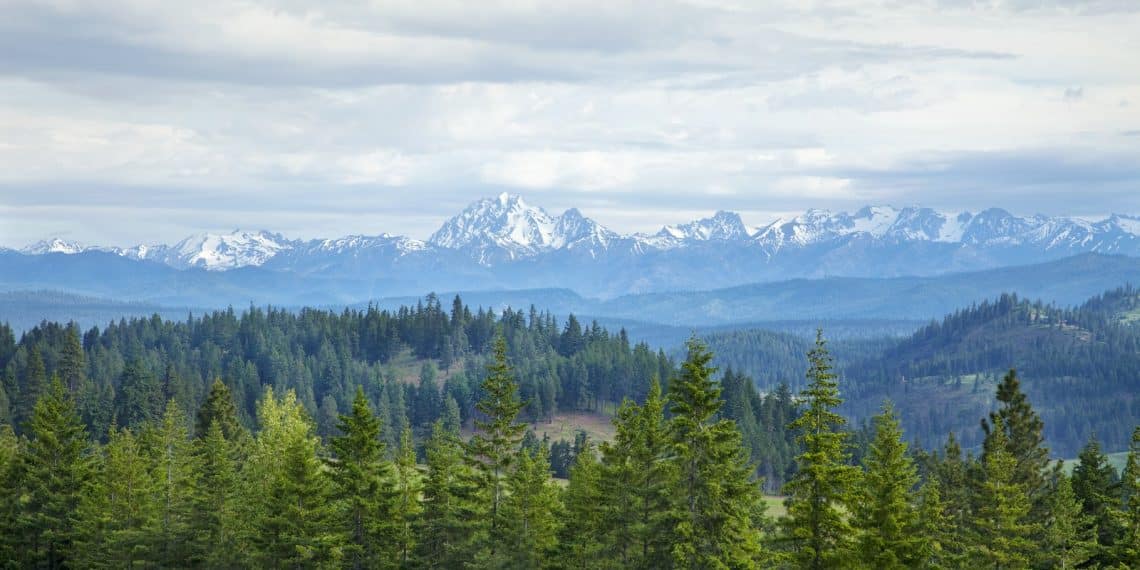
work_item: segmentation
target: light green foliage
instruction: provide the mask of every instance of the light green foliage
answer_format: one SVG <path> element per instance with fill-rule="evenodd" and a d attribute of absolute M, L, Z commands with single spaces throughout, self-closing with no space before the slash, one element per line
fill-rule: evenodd
<path fill-rule="evenodd" d="M 77 566 L 95 568 L 128 568 L 141 567 L 157 562 L 152 533 L 159 515 L 159 496 L 149 459 L 130 430 L 125 428 L 112 433 L 110 441 L 104 448 L 98 474 L 85 490 L 78 511 L 79 529 L 74 558 Z"/>
<path fill-rule="evenodd" d="M 487 367 L 487 375 L 482 384 L 483 398 L 476 404 L 476 408 L 486 419 L 474 422 L 478 431 L 471 439 L 468 452 L 474 467 L 480 475 L 484 507 L 488 515 L 482 519 L 487 529 L 486 535 L 490 552 L 493 556 L 504 539 L 504 516 L 501 508 L 504 497 L 504 479 L 518 456 L 517 452 L 526 425 L 517 422 L 518 415 L 524 405 L 519 399 L 517 393 L 518 387 L 511 368 L 507 361 L 506 339 L 501 336 L 495 340 L 492 363 Z"/>
<path fill-rule="evenodd" d="M 52 568 L 62 567 L 73 553 L 72 544 L 75 537 L 76 509 L 92 473 L 91 459 L 85 452 L 88 446 L 86 432 L 80 421 L 74 402 L 59 379 L 55 377 L 35 405 L 29 424 L 30 439 L 21 466 L 22 473 L 21 506 L 18 524 L 22 542 L 16 549 L 22 565 Z"/>
<path fill-rule="evenodd" d="M 858 482 L 859 471 L 848 464 L 847 442 L 848 434 L 842 429 L 847 421 L 835 411 L 842 401 L 839 396 L 837 380 L 821 331 L 817 336 L 815 347 L 808 354 L 810 366 L 807 374 L 808 384 L 801 396 L 807 408 L 789 427 L 797 431 L 803 451 L 797 458 L 798 472 L 786 486 L 788 516 L 784 521 L 785 541 L 791 546 L 793 559 L 798 567 L 814 570 L 842 567 L 848 562 L 853 532 L 844 511 Z"/>
<path fill-rule="evenodd" d="M 427 463 L 428 471 L 423 490 L 423 510 L 416 532 L 415 567 L 430 569 L 458 568 L 472 559 L 476 527 L 474 522 L 479 513 L 476 497 L 479 487 L 474 473 L 463 457 L 463 448 L 456 431 L 448 429 L 442 419 L 434 423 L 432 435 L 427 447 Z"/>
<path fill-rule="evenodd" d="M 500 547 L 491 558 L 495 566 L 502 568 L 524 570 L 539 568 L 543 565 L 556 543 L 556 534 L 561 516 L 560 510 L 559 491 L 550 477 L 549 450 L 544 446 L 535 452 L 520 448 L 513 468 L 506 481 L 506 493 L 502 505 L 503 523 Z"/>
<path fill-rule="evenodd" d="M 1140 425 L 1134 429 L 1124 470 L 1121 475 L 1121 504 L 1123 511 L 1120 517 L 1123 528 L 1123 532 L 1116 549 L 1116 558 L 1119 563 L 1131 567 L 1140 566 Z"/>
<path fill-rule="evenodd" d="M 1044 526 L 1044 537 L 1038 558 L 1041 565 L 1061 569 L 1077 568 L 1088 560 L 1097 548 L 1092 518 L 1082 513 L 1080 504 L 1073 490 L 1070 478 L 1062 474 L 1058 478 L 1048 497 L 1049 517 Z"/>
<path fill-rule="evenodd" d="M 672 493 L 676 480 L 676 466 L 669 458 L 671 451 L 671 438 L 664 415 L 666 401 L 662 395 L 659 382 L 653 378 L 645 403 L 640 407 L 629 400 L 622 405 L 614 419 L 615 431 L 614 441 L 602 443 L 603 460 L 600 486 L 603 499 L 606 534 L 604 547 L 605 557 L 623 568 L 662 568 L 671 563 L 672 516 Z"/>
<path fill-rule="evenodd" d="M 1033 533 L 1034 527 L 1029 518 L 1031 507 L 1028 493 L 1023 483 L 1017 482 L 1017 460 L 1007 449 L 1003 421 L 1000 416 L 993 419 L 992 445 L 983 460 L 983 475 L 974 522 L 975 532 L 968 549 L 974 567 L 1007 569 L 1028 568 L 1034 553 Z"/>
<path fill-rule="evenodd" d="M 758 515 L 762 513 L 763 503 L 758 482 L 752 479 L 753 467 L 747 463 L 747 452 L 742 445 L 740 432 L 732 421 L 717 418 L 722 406 L 719 384 L 712 379 L 715 369 L 710 364 L 713 356 L 699 340 L 691 339 L 688 345 L 688 358 L 682 366 L 680 376 L 670 384 L 670 409 L 672 417 L 669 423 L 673 446 L 671 459 L 678 475 L 674 492 L 674 537 L 671 550 L 675 566 L 681 568 L 751 568 L 760 562 L 760 536 Z"/>
<path fill-rule="evenodd" d="M 852 522 L 857 532 L 856 554 L 862 565 L 883 570 L 898 570 L 918 567 L 925 562 L 927 535 L 922 532 L 919 507 L 913 492 L 919 481 L 916 465 L 907 453 L 907 445 L 902 439 L 902 430 L 892 404 L 884 404 L 883 412 L 873 419 L 874 436 L 864 463 L 866 471 L 858 488 L 852 506 Z"/>
<path fill-rule="evenodd" d="M 220 423 L 215 420 L 210 423 L 203 436 L 194 442 L 195 463 L 199 470 L 192 499 L 193 507 L 190 524 L 193 535 L 194 553 L 192 561 L 211 568 L 237 567 L 240 561 L 239 540 L 242 530 L 239 503 L 243 498 L 240 494 L 238 471 L 238 451 L 235 443 L 226 439 Z"/>
<path fill-rule="evenodd" d="M 564 510 L 563 525 L 559 533 L 557 555 L 551 562 L 551 566 L 563 569 L 597 569 L 607 567 L 607 561 L 603 553 L 606 528 L 604 518 L 607 506 L 603 497 L 601 484 L 602 468 L 591 444 L 587 441 L 579 451 L 571 468 L 569 483 L 563 495 Z"/>
<path fill-rule="evenodd" d="M 371 568 L 394 557 L 393 539 L 396 535 L 396 525 L 392 520 L 397 498 L 392 464 L 385 459 L 384 444 L 380 441 L 381 428 L 380 421 L 372 412 L 362 389 L 358 388 L 354 398 L 350 414 L 341 416 L 337 428 L 341 435 L 332 439 L 330 445 L 333 452 L 329 465 L 337 498 L 336 527 L 342 535 L 346 563 L 352 568 Z"/>
<path fill-rule="evenodd" d="M 422 478 L 417 469 L 415 452 L 410 428 L 405 428 L 401 437 L 401 446 L 395 463 L 396 501 L 393 516 L 396 526 L 395 540 L 397 559 L 401 567 L 409 566 L 416 540 L 414 529 L 422 511 L 421 496 L 423 488 Z"/>
<path fill-rule="evenodd" d="M 191 545 L 191 522 L 194 492 L 198 471 L 189 434 L 189 419 L 174 400 L 169 400 L 161 422 L 155 428 L 148 430 L 144 441 L 151 465 L 152 478 L 155 482 L 156 503 L 156 515 L 149 530 L 152 540 L 153 558 L 159 565 L 167 567 L 181 565 L 192 556 Z"/>
<path fill-rule="evenodd" d="M 340 537 L 333 522 L 331 484 L 319 457 L 320 443 L 313 428 L 294 392 L 288 391 L 279 400 L 269 387 L 257 412 L 262 431 L 257 435 L 244 477 L 250 487 L 246 491 L 249 504 L 250 539 L 254 547 L 254 564 L 268 568 L 294 566 L 319 567 L 335 565 L 341 554 Z"/>

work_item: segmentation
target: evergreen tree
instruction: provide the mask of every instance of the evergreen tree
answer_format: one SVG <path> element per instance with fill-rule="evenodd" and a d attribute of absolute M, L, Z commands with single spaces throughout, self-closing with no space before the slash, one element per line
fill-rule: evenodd
<path fill-rule="evenodd" d="M 155 376 L 147 369 L 144 363 L 136 359 L 128 362 L 120 378 L 119 388 L 115 395 L 115 407 L 118 423 L 124 427 L 135 428 L 157 419 L 161 416 L 164 403 L 162 387 Z"/>
<path fill-rule="evenodd" d="M 157 517 L 156 484 L 145 454 L 137 440 L 127 428 L 112 432 L 110 440 L 104 450 L 102 464 L 91 485 L 85 488 L 78 509 L 78 529 L 74 560 L 75 566 L 89 568 L 129 568 L 157 563 L 151 543 L 153 523 Z"/>
<path fill-rule="evenodd" d="M 601 489 L 604 499 L 607 535 L 606 546 L 607 557 L 618 561 L 623 568 L 662 568 L 671 564 L 671 550 L 672 522 L 670 518 L 676 477 L 675 463 L 668 460 L 671 450 L 671 438 L 664 415 L 666 402 L 656 375 L 652 380 L 644 406 L 638 406 L 630 401 L 625 402 L 614 419 L 615 431 L 614 441 L 603 444 L 603 470 Z"/>
<path fill-rule="evenodd" d="M 211 385 L 208 393 L 197 414 L 195 434 L 199 438 L 205 437 L 211 424 L 216 422 L 221 430 L 223 437 L 232 442 L 237 441 L 246 435 L 240 423 L 238 414 L 233 397 L 228 387 L 219 378 L 215 378 Z"/>
<path fill-rule="evenodd" d="M 0 430 L 0 559 L 10 563 L 0 565 L 2 567 L 14 566 L 20 558 L 17 551 L 20 547 L 18 522 L 21 504 L 21 463 L 22 455 L 21 442 L 10 425 L 1 425 Z"/>
<path fill-rule="evenodd" d="M 30 429 L 27 423 L 31 420 L 36 403 L 48 387 L 48 381 L 43 360 L 38 346 L 33 346 L 28 356 L 24 376 L 24 381 L 19 394 L 18 403 L 14 414 L 17 422 L 16 426 L 26 431 Z"/>
<path fill-rule="evenodd" d="M 945 504 L 942 499 L 939 480 L 933 477 L 923 485 L 919 493 L 918 516 L 919 555 L 915 567 L 930 570 L 956 568 L 962 566 L 960 559 L 945 547 L 956 540 L 955 532 L 957 529 L 950 523 Z"/>
<path fill-rule="evenodd" d="M 1140 426 L 1134 428 L 1125 467 L 1121 477 L 1121 488 L 1123 515 L 1121 519 L 1123 530 L 1121 538 L 1117 542 L 1115 558 L 1118 562 L 1131 568 L 1140 567 Z"/>
<path fill-rule="evenodd" d="M 485 521 L 491 556 L 495 554 L 498 545 L 505 541 L 503 515 L 501 507 L 504 496 L 504 480 L 515 460 L 525 426 L 517 422 L 517 417 L 524 405 L 517 397 L 517 383 L 507 359 L 507 348 L 505 338 L 500 335 L 495 342 L 492 362 L 487 368 L 488 375 L 482 383 L 483 396 L 475 408 L 487 419 L 474 421 L 477 431 L 469 443 L 469 454 L 474 460 L 474 466 L 481 476 L 481 483 L 487 515 Z"/>
<path fill-rule="evenodd" d="M 858 480 L 858 471 L 848 464 L 847 441 L 848 433 L 842 430 L 846 420 L 834 411 L 841 403 L 836 376 L 832 370 L 832 360 L 820 330 L 817 334 L 814 348 L 807 354 L 810 365 L 807 375 L 808 384 L 802 394 L 806 409 L 789 427 L 797 432 L 803 451 L 797 458 L 798 472 L 785 486 L 787 517 L 784 521 L 785 538 L 790 544 L 794 561 L 799 567 L 814 570 L 843 566 L 849 554 L 852 530 L 843 510 L 850 502 L 850 496 Z"/>
<path fill-rule="evenodd" d="M 392 464 L 385 459 L 384 445 L 380 440 L 381 427 L 379 419 L 374 416 L 362 388 L 358 387 L 349 415 L 341 416 L 337 427 L 342 435 L 332 439 L 330 443 L 334 456 L 330 466 L 336 494 L 339 498 L 338 521 L 344 537 L 346 562 L 353 568 L 374 568 L 394 554 L 391 545 L 396 535 L 396 524 L 393 519 L 397 499 Z"/>
<path fill-rule="evenodd" d="M 492 554 L 491 559 L 494 566 L 499 568 L 525 570 L 543 567 L 548 555 L 555 545 L 560 511 L 558 492 L 550 476 L 549 453 L 545 446 L 534 452 L 521 448 L 506 481 L 506 491 L 502 505 L 503 520 L 501 549 Z"/>
<path fill-rule="evenodd" d="M 239 486 L 237 456 L 238 452 L 234 442 L 227 440 L 218 421 L 213 420 L 203 436 L 194 442 L 195 463 L 199 470 L 195 482 L 192 516 L 190 522 L 194 538 L 193 546 L 194 552 L 190 559 L 195 564 L 210 568 L 238 567 L 241 561 L 238 536 L 242 531 L 239 521 Z"/>
<path fill-rule="evenodd" d="M 92 474 L 91 459 L 85 454 L 87 438 L 73 401 L 57 376 L 35 405 L 29 425 L 30 440 L 22 462 L 23 480 L 23 498 L 18 531 L 23 541 L 19 549 L 22 559 L 21 565 L 54 569 L 65 567 L 71 554 L 75 531 L 76 510 L 83 491 Z"/>
<path fill-rule="evenodd" d="M 174 400 L 170 400 L 159 425 L 148 433 L 148 442 L 157 497 L 156 514 L 150 534 L 153 540 L 154 559 L 161 566 L 169 567 L 181 565 L 193 554 L 190 549 L 193 543 L 191 525 L 195 484 L 198 471 L 188 431 L 189 419 Z"/>
<path fill-rule="evenodd" d="M 1041 565 L 1051 568 L 1067 569 L 1081 567 L 1097 549 L 1092 518 L 1081 513 L 1081 505 L 1074 492 L 1070 478 L 1061 473 L 1048 497 L 1050 517 L 1044 525 L 1044 539 L 1041 545 L 1039 560 Z"/>
<path fill-rule="evenodd" d="M 87 381 L 86 360 L 79 333 L 78 325 L 72 321 L 65 329 L 62 352 L 59 363 L 58 373 L 71 395 L 79 394 L 85 386 Z"/>
<path fill-rule="evenodd" d="M 989 421 L 982 420 L 982 426 L 986 436 L 983 455 L 992 451 L 995 442 L 993 431 L 997 429 L 998 419 L 1006 431 L 1003 438 L 1007 450 L 1015 459 L 1013 482 L 1023 486 L 1028 493 L 1036 515 L 1043 516 L 1044 499 L 1048 489 L 1050 471 L 1055 471 L 1049 456 L 1049 450 L 1044 444 L 1044 423 L 1032 407 L 1021 387 L 1016 371 L 1011 369 L 1003 378 L 997 389 L 998 409 L 990 414 Z"/>
<path fill-rule="evenodd" d="M 420 501 L 423 488 L 421 476 L 416 467 L 416 457 L 410 428 L 405 428 L 401 437 L 401 444 L 395 465 L 396 483 L 396 501 L 393 516 L 396 525 L 395 542 L 397 546 L 397 559 L 401 567 L 406 567 L 410 564 L 416 540 L 414 529 L 417 525 L 422 509 Z"/>
<path fill-rule="evenodd" d="M 564 510 L 564 523 L 558 535 L 558 551 L 552 565 L 564 569 L 596 569 L 605 567 L 603 551 L 606 528 L 604 518 L 605 505 L 601 485 L 602 468 L 588 441 L 577 454 L 570 472 L 569 483 L 563 496 Z"/>
<path fill-rule="evenodd" d="M 269 387 L 258 411 L 259 423 L 262 429 L 256 440 L 246 479 L 256 486 L 251 492 L 254 501 L 251 526 L 254 555 L 253 564 L 266 568 L 325 566 L 335 562 L 341 552 L 338 535 L 332 522 L 330 483 L 318 457 L 320 443 L 294 392 L 290 390 L 279 400 Z"/>
<path fill-rule="evenodd" d="M 902 430 L 892 404 L 886 403 L 881 414 L 873 418 L 874 434 L 868 454 L 864 460 L 866 472 L 858 488 L 852 511 L 852 522 L 857 534 L 856 556 L 864 566 L 887 570 L 913 568 L 920 566 L 927 548 L 923 543 L 931 538 L 923 533 L 913 493 L 919 479 L 913 459 L 907 454 L 907 444 L 902 441 Z"/>
<path fill-rule="evenodd" d="M 475 528 L 472 521 L 479 515 L 475 499 L 479 488 L 474 473 L 463 459 L 463 449 L 457 431 L 451 430 L 439 419 L 433 426 L 432 436 L 427 445 L 427 463 L 428 471 L 423 491 L 423 510 L 416 533 L 418 539 L 415 552 L 416 567 L 428 569 L 459 568 L 472 559 Z"/>
<path fill-rule="evenodd" d="M 1082 506 L 1082 515 L 1091 518 L 1097 530 L 1097 542 L 1100 546 L 1093 559 L 1096 564 L 1107 565 L 1113 562 L 1112 551 L 1122 532 L 1118 512 L 1120 483 L 1116 472 L 1101 449 L 1100 443 L 1093 434 L 1078 456 L 1078 462 L 1072 473 L 1072 486 L 1077 499 Z"/>
<path fill-rule="evenodd" d="M 974 522 L 976 531 L 968 548 L 974 568 L 1028 568 L 1033 554 L 1034 544 L 1031 538 L 1035 529 L 1029 521 L 1031 506 L 1025 484 L 1017 481 L 1017 460 L 1007 447 L 1004 419 L 1000 415 L 993 418 L 991 448 L 983 460 L 983 479 L 978 498 L 978 506 Z"/>
<path fill-rule="evenodd" d="M 680 376 L 670 384 L 670 430 L 673 442 L 673 461 L 678 474 L 676 489 L 673 493 L 678 502 L 675 513 L 674 541 L 671 549 L 675 565 L 681 568 L 705 568 L 709 567 L 748 568 L 758 563 L 760 554 L 758 522 L 755 518 L 762 503 L 758 482 L 752 480 L 753 468 L 747 462 L 747 453 L 742 444 L 740 432 L 731 420 L 717 419 L 723 402 L 719 385 L 712 379 L 715 369 L 710 364 L 713 357 L 704 344 L 694 338 L 687 343 L 688 357 L 682 366 Z"/>

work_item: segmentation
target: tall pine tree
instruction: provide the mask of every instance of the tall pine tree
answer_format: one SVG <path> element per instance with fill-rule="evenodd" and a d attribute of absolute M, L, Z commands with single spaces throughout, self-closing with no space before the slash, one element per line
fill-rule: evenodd
<path fill-rule="evenodd" d="M 704 344 L 694 338 L 687 343 L 688 356 L 677 379 L 670 383 L 670 429 L 673 441 L 673 460 L 678 476 L 673 495 L 677 501 L 674 513 L 675 521 L 672 551 L 675 566 L 681 568 L 751 568 L 760 562 L 760 537 L 758 516 L 763 503 L 758 482 L 752 479 L 753 467 L 747 463 L 748 456 L 734 422 L 718 418 L 723 402 L 719 385 L 712 377 L 716 370 L 710 363 L 713 356 Z"/>
<path fill-rule="evenodd" d="M 822 331 L 818 331 L 814 347 L 808 352 L 809 368 L 807 375 L 808 384 L 801 396 L 806 406 L 802 415 L 790 424 L 789 428 L 797 431 L 803 451 L 796 459 L 798 471 L 785 487 L 787 514 L 784 524 L 785 539 L 791 546 L 793 558 L 798 567 L 815 570 L 845 566 L 850 552 L 853 533 L 844 511 L 850 503 L 851 495 L 858 481 L 859 473 L 855 467 L 848 465 L 849 456 L 846 449 L 848 434 L 843 430 L 846 420 L 834 410 L 841 404 L 836 376 Z"/>

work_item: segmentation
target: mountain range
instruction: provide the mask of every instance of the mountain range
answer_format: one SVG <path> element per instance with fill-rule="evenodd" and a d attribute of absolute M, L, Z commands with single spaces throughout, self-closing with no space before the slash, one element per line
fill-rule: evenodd
<path fill-rule="evenodd" d="M 134 262 L 215 273 L 254 268 L 299 278 L 363 287 L 367 296 L 422 294 L 425 290 L 566 287 L 588 296 L 612 297 L 633 293 L 707 289 L 796 278 L 926 276 L 1040 262 L 1087 252 L 1140 256 L 1140 218 L 1118 214 L 1096 221 L 1068 217 L 1018 216 L 996 207 L 978 212 L 949 213 L 918 207 L 867 206 L 853 213 L 815 210 L 755 227 L 747 226 L 737 213 L 723 211 L 690 223 L 664 227 L 656 233 L 619 234 L 572 208 L 556 216 L 512 194 L 475 201 L 425 240 L 387 234 L 306 240 L 290 239 L 274 232 L 236 230 L 230 233 L 193 235 L 173 245 L 153 244 L 122 248 L 84 245 L 57 238 L 34 243 L 15 253 L 27 256 L 113 256 Z"/>

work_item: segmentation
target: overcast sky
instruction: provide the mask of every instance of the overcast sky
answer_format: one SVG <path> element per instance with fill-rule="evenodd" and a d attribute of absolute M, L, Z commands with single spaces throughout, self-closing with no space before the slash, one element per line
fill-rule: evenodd
<path fill-rule="evenodd" d="M 728 0 L 298 1 L 0 0 L 0 245 L 18 246 L 53 234 L 101 245 L 175 241 L 194 231 L 264 228 L 303 238 L 391 232 L 425 238 L 447 217 L 478 198 L 510 190 L 555 213 L 573 206 L 618 231 L 651 230 L 725 209 L 740 211 L 750 225 L 811 207 L 851 210 L 865 204 L 922 205 L 955 210 L 1000 206 L 1021 214 L 1140 214 L 1140 3 L 1133 0 L 1078 1 L 974 0 L 839 2 Z"/>

